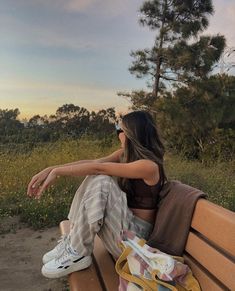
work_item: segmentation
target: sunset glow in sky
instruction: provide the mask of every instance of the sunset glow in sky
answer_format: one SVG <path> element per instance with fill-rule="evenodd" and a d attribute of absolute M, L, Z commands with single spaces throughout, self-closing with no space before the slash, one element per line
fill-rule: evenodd
<path fill-rule="evenodd" d="M 117 91 L 128 91 L 145 88 L 145 81 L 136 79 L 129 73 L 128 68 L 131 63 L 130 51 L 153 46 L 154 34 L 138 24 L 138 10 L 143 1 L 136 0 L 0 0 L 0 109 L 8 109 L 20 108 L 21 118 L 38 114 L 42 115 L 55 113 L 56 109 L 66 103 L 72 103 L 86 108 L 90 110 L 96 110 L 113 106 L 118 111 L 125 111 L 129 105 L 127 101 L 116 95 Z M 210 25 L 207 32 L 215 34 L 219 33 L 225 35 L 229 46 L 235 46 L 235 0 L 214 0 L 215 14 L 210 20 Z"/>

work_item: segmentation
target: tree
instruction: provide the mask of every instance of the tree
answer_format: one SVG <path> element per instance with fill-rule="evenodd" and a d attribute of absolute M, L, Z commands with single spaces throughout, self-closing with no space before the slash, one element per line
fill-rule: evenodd
<path fill-rule="evenodd" d="M 113 107 L 109 108 L 100 110 L 96 113 L 97 112 L 92 111 L 90 117 L 90 122 L 88 132 L 93 136 L 95 136 L 99 138 L 111 136 L 114 132 L 114 125 L 117 120 L 116 114 L 115 113 L 115 109 Z"/>
<path fill-rule="evenodd" d="M 209 159 L 216 158 L 230 159 L 234 154 L 235 122 L 235 77 L 226 75 L 215 75 L 202 80 L 198 80 L 185 87 L 179 87 L 170 98 L 166 99 L 162 98 L 159 102 L 159 106 L 160 112 L 158 116 L 158 120 L 163 131 L 162 133 L 170 148 L 173 148 L 190 158 L 204 159 L 209 157 Z"/>
<path fill-rule="evenodd" d="M 154 106 L 159 96 L 163 96 L 169 86 L 169 82 L 178 82 L 187 83 L 206 76 L 211 70 L 214 64 L 219 58 L 225 46 L 225 40 L 223 36 L 201 36 L 198 40 L 198 36 L 208 25 L 208 16 L 213 14 L 213 8 L 211 0 L 150 0 L 144 2 L 140 9 L 141 16 L 140 19 L 140 24 L 148 27 L 156 33 L 154 45 L 151 49 L 132 51 L 131 55 L 134 59 L 130 68 L 130 72 L 138 78 L 143 78 L 150 77 L 147 86 L 151 88 L 151 92 L 141 91 L 134 91 L 131 93 L 119 93 L 117 94 L 125 96 L 140 107 L 145 107 L 147 102 L 147 107 L 153 109 Z"/>
<path fill-rule="evenodd" d="M 19 109 L 18 108 L 16 109 L 9 109 L 11 110 L 5 109 L 0 109 L 0 140 L 1 142 L 5 142 L 10 140 L 11 142 L 15 141 L 12 139 L 18 140 L 21 134 L 21 132 L 24 126 L 21 123 L 17 118 L 20 113 Z"/>
<path fill-rule="evenodd" d="M 12 120 L 17 120 L 15 119 L 19 116 L 20 112 L 18 108 L 14 109 L 9 109 L 11 110 L 5 109 L 0 109 L 0 119 L 3 120 L 1 119 Z"/>
<path fill-rule="evenodd" d="M 57 109 L 56 114 L 56 120 L 54 123 L 55 126 L 60 129 L 63 129 L 63 132 L 65 135 L 77 137 L 81 135 L 86 132 L 88 125 L 89 127 L 89 122 L 90 114 L 88 110 L 82 107 L 74 105 L 75 104 L 65 104 Z"/>
<path fill-rule="evenodd" d="M 29 119 L 28 123 L 28 127 L 35 128 L 43 126 L 46 126 L 48 123 L 48 119 L 47 115 L 43 116 L 43 117 L 37 114 L 38 115 L 35 115 Z"/>

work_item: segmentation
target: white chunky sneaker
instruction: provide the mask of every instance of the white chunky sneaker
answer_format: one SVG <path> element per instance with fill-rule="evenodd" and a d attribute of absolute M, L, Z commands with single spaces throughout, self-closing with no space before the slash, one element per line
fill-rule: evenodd
<path fill-rule="evenodd" d="M 50 251 L 45 254 L 44 255 L 42 259 L 43 263 L 44 265 L 53 259 L 61 256 L 65 248 L 65 247 L 69 240 L 69 236 L 67 235 L 63 235 L 59 241 L 58 239 L 58 244 Z"/>
<path fill-rule="evenodd" d="M 87 268 L 91 265 L 92 261 L 92 260 L 91 256 L 80 256 L 75 250 L 74 251 L 68 243 L 65 247 L 63 254 L 59 257 L 53 259 L 47 263 L 43 266 L 41 271 L 44 276 L 48 278 L 59 278 L 67 275 L 73 272 L 81 270 Z"/>

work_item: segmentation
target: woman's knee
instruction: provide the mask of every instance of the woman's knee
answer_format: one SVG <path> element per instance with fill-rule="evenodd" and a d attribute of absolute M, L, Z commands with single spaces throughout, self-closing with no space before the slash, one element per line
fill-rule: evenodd
<path fill-rule="evenodd" d="M 93 185 L 95 186 L 104 184 L 107 185 L 114 184 L 114 178 L 113 180 L 112 176 L 105 175 L 101 174 L 102 175 L 90 175 L 86 177 L 85 182 L 87 186 L 93 186 Z"/>
<path fill-rule="evenodd" d="M 98 175 L 89 175 L 88 177 L 93 180 L 100 181 L 105 181 L 103 180 L 107 181 L 111 181 L 112 179 L 112 177 L 108 175 L 100 174 Z"/>

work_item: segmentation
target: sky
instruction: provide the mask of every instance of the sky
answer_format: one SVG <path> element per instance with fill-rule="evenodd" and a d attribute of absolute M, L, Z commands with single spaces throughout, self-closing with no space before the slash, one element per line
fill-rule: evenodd
<path fill-rule="evenodd" d="M 141 49 L 153 46 L 154 34 L 146 28 L 141 27 L 138 23 L 138 10 L 143 1 L 139 0 L 0 0 L 0 109 L 12 109 L 19 108 L 21 113 L 20 118 L 28 118 L 36 114 L 45 115 L 54 114 L 59 106 L 70 103 L 95 111 L 114 106 L 117 112 L 125 112 L 131 104 L 122 97 L 117 96 L 117 91 L 128 91 L 145 88 L 146 84 L 144 80 L 137 79 L 127 71 L 132 59 L 130 55 L 131 50 Z M 213 0 L 215 12 L 210 19 L 210 25 L 206 32 L 208 34 L 221 34 L 226 36 L 228 46 L 235 47 L 235 0 Z"/>

